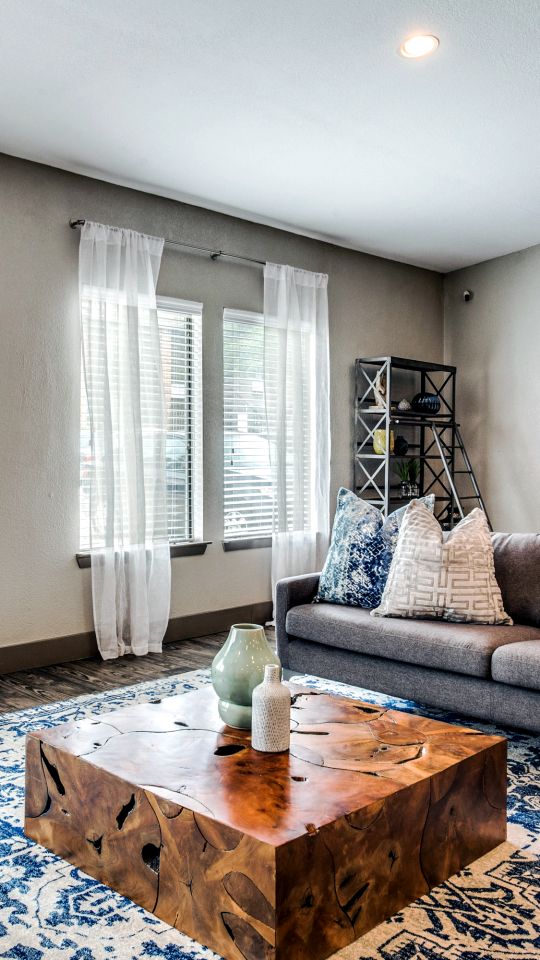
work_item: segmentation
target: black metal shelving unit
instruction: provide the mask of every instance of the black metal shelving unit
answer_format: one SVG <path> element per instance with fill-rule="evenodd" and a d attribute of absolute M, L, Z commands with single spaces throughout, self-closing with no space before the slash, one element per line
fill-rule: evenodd
<path fill-rule="evenodd" d="M 390 356 L 356 360 L 354 481 L 356 494 L 381 509 L 385 516 L 408 500 L 397 494 L 400 488 L 393 466 L 396 459 L 416 458 L 420 461 L 419 496 L 436 493 L 435 515 L 445 528 L 449 529 L 474 506 L 485 507 L 455 419 L 456 367 Z M 431 392 L 441 400 L 438 414 L 419 414 L 412 411 L 399 411 L 398 406 L 401 399 L 411 400 L 415 393 Z M 402 432 L 410 445 L 404 458 L 390 452 L 390 443 L 384 443 L 383 454 L 374 451 L 375 431 L 385 431 L 384 439 Z M 381 374 L 386 374 L 386 397 L 377 397 L 376 381 Z"/>

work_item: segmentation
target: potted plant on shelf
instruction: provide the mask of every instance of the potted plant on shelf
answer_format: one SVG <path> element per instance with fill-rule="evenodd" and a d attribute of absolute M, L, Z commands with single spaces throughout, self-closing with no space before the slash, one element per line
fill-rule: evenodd
<path fill-rule="evenodd" d="M 410 496 L 409 471 L 409 465 L 410 461 L 406 460 L 396 460 L 394 467 L 395 472 L 399 477 L 401 482 L 400 485 L 400 495 L 404 500 Z"/>
<path fill-rule="evenodd" d="M 420 460 L 415 458 L 410 460 L 408 466 L 409 491 L 409 495 L 414 498 L 419 497 L 419 486 L 418 481 L 421 465 Z"/>

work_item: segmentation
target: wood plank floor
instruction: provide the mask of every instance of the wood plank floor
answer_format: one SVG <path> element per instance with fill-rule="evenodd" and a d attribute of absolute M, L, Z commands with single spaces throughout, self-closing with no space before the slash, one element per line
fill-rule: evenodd
<path fill-rule="evenodd" d="M 88 659 L 13 673 L 0 677 L 0 714 L 16 711 L 89 693 L 111 690 L 210 666 L 214 657 L 226 639 L 227 633 L 219 633 L 190 640 L 181 640 L 165 644 L 162 654 L 150 654 L 144 657 L 130 655 L 114 660 L 104 661 L 97 657 Z M 267 627 L 266 633 L 271 646 L 276 647 L 273 631 Z"/>

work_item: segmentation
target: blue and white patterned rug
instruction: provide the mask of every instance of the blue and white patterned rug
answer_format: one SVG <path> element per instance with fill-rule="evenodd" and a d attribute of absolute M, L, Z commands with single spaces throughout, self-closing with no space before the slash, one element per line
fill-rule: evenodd
<path fill-rule="evenodd" d="M 147 957 L 179 960 L 215 960 L 216 954 L 177 932 L 143 910 L 23 836 L 24 775 L 24 735 L 29 731 L 108 712 L 133 703 L 184 693 L 209 683 L 209 671 L 202 670 L 109 692 L 90 695 L 0 716 L 0 958 L 23 960 L 91 960 L 133 960 Z M 509 794 L 508 798 L 509 842 L 502 856 L 470 867 L 339 954 L 345 960 L 443 960 L 511 960 L 540 957 L 540 827 L 540 744 L 539 737 L 482 723 L 349 686 L 309 677 L 293 678 L 306 685 L 506 736 L 509 742 Z"/>

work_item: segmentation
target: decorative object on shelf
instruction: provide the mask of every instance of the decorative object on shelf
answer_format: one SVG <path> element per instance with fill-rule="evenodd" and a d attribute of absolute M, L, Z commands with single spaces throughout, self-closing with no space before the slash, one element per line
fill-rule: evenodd
<path fill-rule="evenodd" d="M 255 624 L 234 624 L 230 629 L 228 639 L 213 661 L 211 671 L 212 684 L 219 699 L 218 708 L 221 719 L 230 726 L 241 729 L 250 729 L 252 720 L 252 696 L 254 688 L 263 681 L 266 664 L 275 664 L 281 674 L 281 663 L 268 644 L 263 627 Z"/>
<path fill-rule="evenodd" d="M 411 404 L 407 399 L 403 399 L 399 402 L 398 406 L 398 410 L 403 412 L 410 411 L 411 409 Z"/>
<path fill-rule="evenodd" d="M 397 435 L 395 439 L 394 448 L 394 452 L 396 456 L 404 457 L 407 454 L 409 445 L 407 440 L 401 435 Z"/>
<path fill-rule="evenodd" d="M 462 518 L 457 506 L 454 506 L 452 511 L 450 505 L 449 506 L 445 514 L 439 517 L 439 521 L 441 524 L 443 530 L 448 531 L 458 524 Z"/>
<path fill-rule="evenodd" d="M 387 378 L 386 373 L 382 372 L 377 375 L 375 382 L 374 391 L 375 405 L 368 408 L 371 410 L 380 410 L 382 411 L 386 409 L 387 387 Z"/>
<path fill-rule="evenodd" d="M 439 397 L 434 394 L 426 393 L 419 393 L 414 396 L 412 402 L 412 410 L 415 412 L 425 414 L 435 414 L 439 412 L 441 404 Z"/>
<path fill-rule="evenodd" d="M 417 498 L 419 495 L 419 488 L 418 481 L 421 465 L 420 460 L 415 458 L 410 460 L 408 465 L 409 495 L 413 498 Z"/>
<path fill-rule="evenodd" d="M 266 664 L 263 682 L 254 688 L 252 702 L 252 729 L 251 746 L 257 751 L 269 753 L 280 753 L 289 749 L 290 739 L 290 717 L 291 697 L 289 689 L 280 681 L 280 668 L 274 664 Z"/>
<path fill-rule="evenodd" d="M 386 430 L 380 429 L 374 431 L 373 449 L 376 454 L 383 455 L 386 451 Z M 390 430 L 390 453 L 394 453 L 394 431 Z"/>
<path fill-rule="evenodd" d="M 400 479 L 400 495 L 402 499 L 407 499 L 410 495 L 409 470 L 409 461 L 405 460 L 401 460 L 395 462 L 394 471 Z"/>

